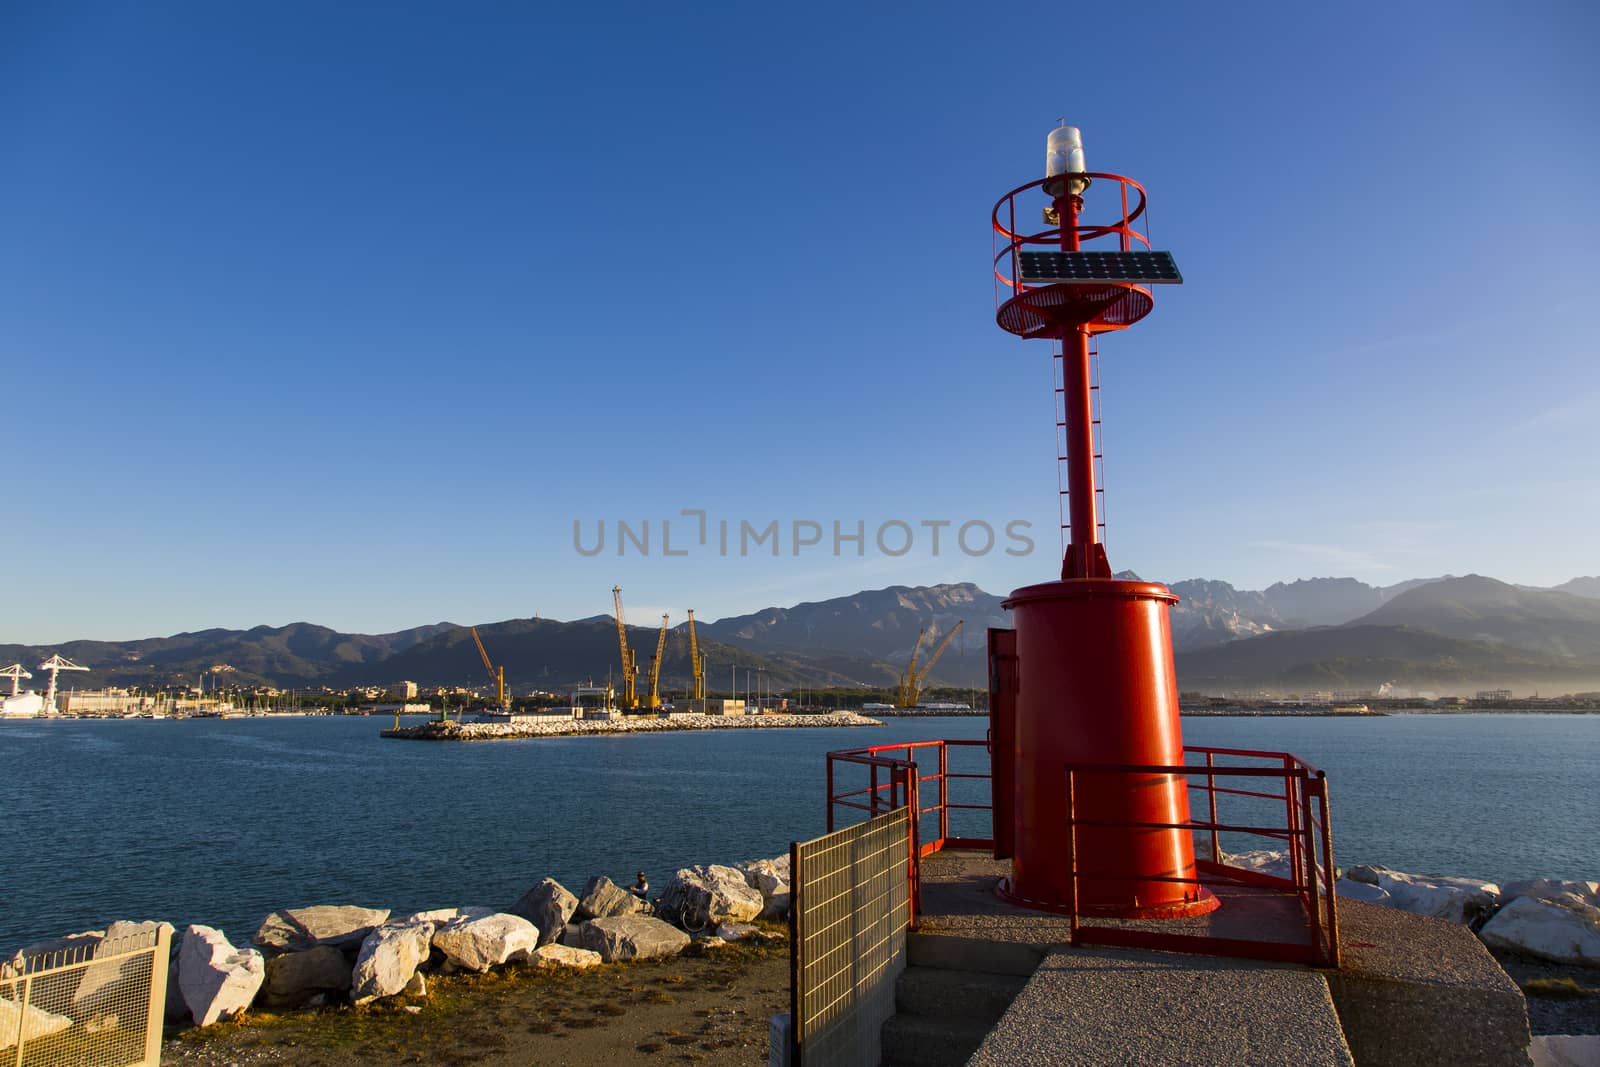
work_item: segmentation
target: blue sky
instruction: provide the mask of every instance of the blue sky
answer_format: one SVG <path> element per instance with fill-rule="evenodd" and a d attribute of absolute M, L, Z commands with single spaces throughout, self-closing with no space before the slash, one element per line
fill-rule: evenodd
<path fill-rule="evenodd" d="M 1103 344 L 1110 560 L 1151 577 L 1217 577 L 1251 589 L 1300 576 L 1349 575 L 1374 583 L 1470 570 L 1539 585 L 1600 571 L 1599 344 L 1593 309 L 1599 16 L 1586 4 L 1057 8 L 949 6 L 554 5 L 8 4 L 1 15 L 0 351 L 11 412 L 0 435 L 11 498 L 0 550 L 0 640 L 42 642 L 308 620 L 352 630 L 605 612 L 619 582 L 636 622 L 691 607 L 706 618 L 896 583 L 972 580 L 995 592 L 1052 577 L 1058 565 L 1047 343 L 1016 340 L 994 326 L 988 212 L 1001 193 L 1041 175 L 1045 135 L 1060 115 L 1083 128 L 1090 166 L 1135 176 L 1150 189 L 1154 245 L 1175 252 L 1187 284 L 1160 292 L 1151 318 Z M 1025 557 L 952 551 L 949 532 L 966 521 L 1031 523 L 1037 551 Z M 575 552 L 573 522 L 652 522 L 651 555 Z M 716 520 L 782 525 L 781 556 L 715 552 Z M 794 521 L 867 528 L 865 555 L 789 547 Z M 663 558 L 660 521 L 685 534 L 705 509 L 711 545 Z M 884 556 L 871 534 L 896 519 L 917 535 L 906 555 Z M 924 522 L 952 522 L 935 557 Z"/>

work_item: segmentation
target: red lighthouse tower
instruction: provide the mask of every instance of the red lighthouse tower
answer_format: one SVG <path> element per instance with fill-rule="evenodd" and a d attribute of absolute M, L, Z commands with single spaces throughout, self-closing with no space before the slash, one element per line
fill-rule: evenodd
<path fill-rule="evenodd" d="M 1059 579 L 1014 590 L 1004 605 L 1013 612 L 1014 630 L 992 631 L 996 855 L 1011 857 L 1013 874 L 1001 895 L 1029 907 L 1133 918 L 1157 918 L 1201 914 L 1219 906 L 1216 897 L 1198 886 L 1191 834 L 1172 826 L 1189 821 L 1187 786 L 1182 775 L 1092 771 L 1094 765 L 1179 766 L 1184 762 L 1168 612 L 1178 599 L 1160 584 L 1115 579 L 1099 536 L 1091 351 L 1096 336 L 1129 328 L 1153 310 L 1152 285 L 1182 282 L 1170 254 L 1151 250 L 1145 218 L 1146 192 L 1129 177 L 1086 170 L 1080 131 L 1064 125 L 1049 135 L 1046 176 L 1005 194 L 993 210 L 998 324 L 1013 335 L 1052 340 L 1061 368 L 1057 429 L 1066 481 L 1068 539 Z M 1067 766 L 1090 769 L 1074 778 L 1069 833 Z M 1042 231 L 1024 229 L 1027 219 L 1043 217 Z"/>

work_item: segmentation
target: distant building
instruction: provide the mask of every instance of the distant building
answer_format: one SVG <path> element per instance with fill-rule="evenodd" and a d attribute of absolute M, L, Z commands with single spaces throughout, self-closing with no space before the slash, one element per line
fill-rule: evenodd
<path fill-rule="evenodd" d="M 1480 690 L 1475 695 L 1475 700 L 1483 702 L 1504 702 L 1512 699 L 1512 692 L 1508 689 L 1495 689 L 1493 690 Z"/>
<path fill-rule="evenodd" d="M 742 716 L 746 714 L 746 703 L 743 699 L 721 698 L 705 698 L 703 714 L 725 716 Z"/>
<path fill-rule="evenodd" d="M 153 696 L 142 696 L 131 694 L 127 689 L 107 689 L 100 691 L 70 691 L 58 695 L 63 713 L 78 716 L 120 716 L 148 711 L 154 706 L 155 700 Z"/>
<path fill-rule="evenodd" d="M 620 710 L 615 706 L 614 691 L 609 684 L 603 687 L 589 686 L 575 688 L 572 695 L 570 713 L 574 718 L 585 719 L 612 719 L 620 716 Z"/>
<path fill-rule="evenodd" d="M 407 715 L 422 714 L 430 714 L 433 710 L 430 704 L 423 703 L 381 702 L 368 705 L 364 705 L 359 708 L 360 713 L 369 715 L 380 714 L 403 714 Z"/>
<path fill-rule="evenodd" d="M 391 693 L 397 698 L 403 701 L 416 699 L 419 694 L 419 688 L 417 683 L 413 681 L 402 681 L 395 686 Z"/>

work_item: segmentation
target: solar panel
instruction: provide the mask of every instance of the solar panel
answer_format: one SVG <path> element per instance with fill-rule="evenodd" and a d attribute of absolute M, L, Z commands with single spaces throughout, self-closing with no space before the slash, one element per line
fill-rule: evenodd
<path fill-rule="evenodd" d="M 1170 253 L 1163 251 L 1023 251 L 1018 253 L 1020 282 L 1033 285 L 1064 283 L 1156 283 L 1181 284 L 1182 278 Z"/>

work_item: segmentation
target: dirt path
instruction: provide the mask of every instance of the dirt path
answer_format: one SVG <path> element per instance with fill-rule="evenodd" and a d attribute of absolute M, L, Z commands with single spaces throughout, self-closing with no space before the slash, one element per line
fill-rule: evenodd
<path fill-rule="evenodd" d="M 238 1022 L 188 1032 L 164 1044 L 162 1063 L 171 1067 L 290 1064 L 300 1067 L 340 1067 L 416 1063 L 446 1067 L 556 1065 L 615 1067 L 630 1064 L 758 1065 L 766 1063 L 769 1015 L 788 1010 L 788 947 L 781 943 L 767 948 L 728 947 L 706 955 L 606 966 L 583 972 L 511 968 L 500 974 L 430 978 L 428 998 L 399 997 L 364 1008 L 345 1007 L 277 1016 L 253 1015 Z"/>

